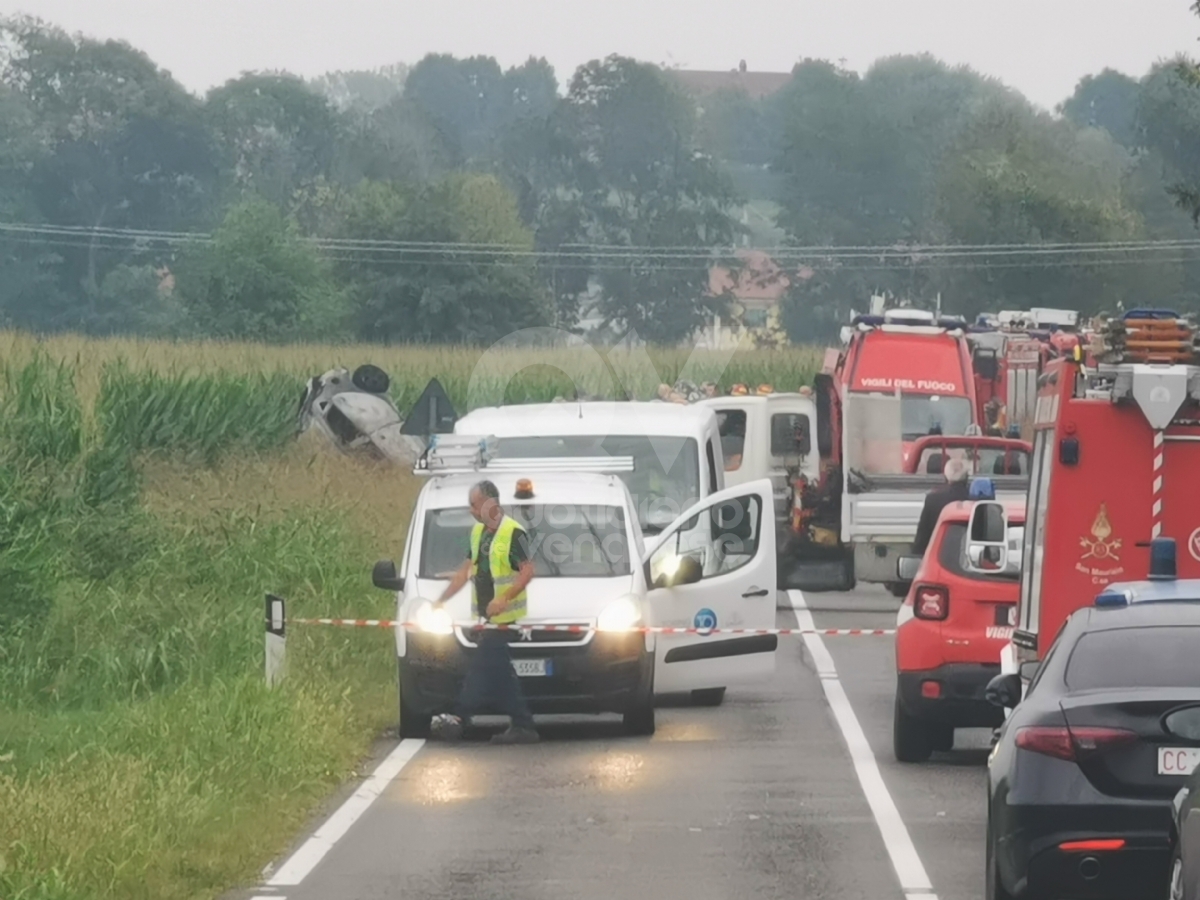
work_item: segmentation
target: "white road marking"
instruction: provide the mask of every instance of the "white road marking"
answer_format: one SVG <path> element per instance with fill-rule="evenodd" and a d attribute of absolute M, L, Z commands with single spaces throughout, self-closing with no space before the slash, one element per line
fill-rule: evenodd
<path fill-rule="evenodd" d="M 340 838 L 344 836 L 355 821 L 364 813 L 387 786 L 412 759 L 425 742 L 418 739 L 406 739 L 401 741 L 351 797 L 347 799 L 285 863 L 267 883 L 271 886 L 285 886 L 298 885 L 317 865 Z"/>
<path fill-rule="evenodd" d="M 837 674 L 832 657 L 819 634 L 805 634 L 804 640 L 815 666 L 828 702 L 846 742 L 856 774 L 881 834 L 894 869 L 907 900 L 937 900 L 931 882 L 895 804 L 884 782 L 876 760 Z M 815 624 L 801 591 L 793 589 L 787 591 L 801 629 L 815 629 Z"/>

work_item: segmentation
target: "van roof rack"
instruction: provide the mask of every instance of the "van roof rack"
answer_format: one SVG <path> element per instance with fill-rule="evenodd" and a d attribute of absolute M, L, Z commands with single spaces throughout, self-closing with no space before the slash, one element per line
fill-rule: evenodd
<path fill-rule="evenodd" d="M 414 474 L 421 476 L 484 473 L 565 472 L 612 474 L 635 471 L 635 461 L 632 456 L 566 457 L 523 457 L 499 458 L 495 456 L 496 436 L 432 435 L 428 446 L 414 467 Z"/>

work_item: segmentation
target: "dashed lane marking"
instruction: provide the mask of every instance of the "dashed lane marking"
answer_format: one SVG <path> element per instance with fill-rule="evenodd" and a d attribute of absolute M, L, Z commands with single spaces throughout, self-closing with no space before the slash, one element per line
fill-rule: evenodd
<path fill-rule="evenodd" d="M 875 757 L 838 676 L 832 657 L 819 634 L 804 634 L 803 639 L 812 658 L 828 702 L 847 745 L 856 774 L 885 844 L 886 849 L 907 900 L 938 900 L 928 875 L 919 857 L 910 835 L 884 782 Z M 815 624 L 801 591 L 792 588 L 787 593 L 801 629 L 815 631 Z"/>

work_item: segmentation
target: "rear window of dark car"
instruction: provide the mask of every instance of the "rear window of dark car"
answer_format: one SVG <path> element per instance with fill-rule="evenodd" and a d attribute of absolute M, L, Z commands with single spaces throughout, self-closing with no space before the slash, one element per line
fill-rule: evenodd
<path fill-rule="evenodd" d="M 939 549 L 938 560 L 942 568 L 964 578 L 985 581 L 1018 581 L 1020 576 L 1019 570 L 988 574 L 967 571 L 964 566 L 965 558 L 964 542 L 967 534 L 967 523 L 957 522 L 944 525 L 944 535 Z M 1013 529 L 1024 527 L 1021 523 L 1011 523 L 1009 527 L 1011 541 Z"/>
<path fill-rule="evenodd" d="M 1083 633 L 1073 648 L 1067 664 L 1065 680 L 1071 690 L 1154 687 L 1161 688 L 1200 687 L 1200 626 L 1152 626 Z"/>

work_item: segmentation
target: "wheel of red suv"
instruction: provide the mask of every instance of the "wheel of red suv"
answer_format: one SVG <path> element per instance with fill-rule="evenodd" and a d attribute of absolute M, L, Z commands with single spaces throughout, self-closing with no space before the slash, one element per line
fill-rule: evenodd
<path fill-rule="evenodd" d="M 930 741 L 933 750 L 939 752 L 950 752 L 953 748 L 954 743 L 955 731 L 953 727 L 949 725 L 939 725 L 930 727 Z"/>
<path fill-rule="evenodd" d="M 897 687 L 894 709 L 893 738 L 894 755 L 898 761 L 909 763 L 926 762 L 930 757 L 933 750 L 932 738 L 928 725 L 910 714 L 904 708 Z"/>
<path fill-rule="evenodd" d="M 985 871 L 986 875 L 985 890 L 985 900 L 1014 900 L 1013 896 L 1004 887 L 999 875 L 997 861 L 995 857 L 994 841 L 989 813 L 986 842 L 986 856 Z"/>

